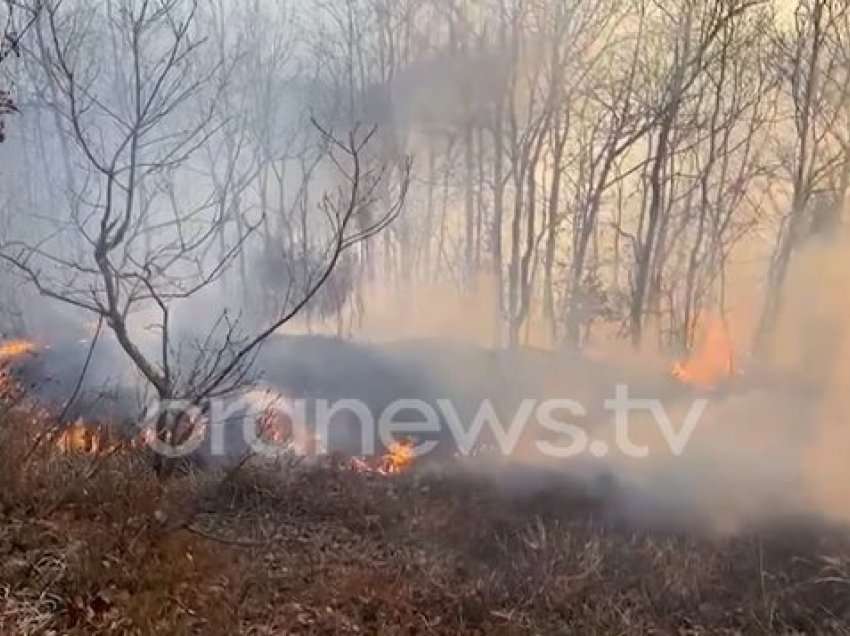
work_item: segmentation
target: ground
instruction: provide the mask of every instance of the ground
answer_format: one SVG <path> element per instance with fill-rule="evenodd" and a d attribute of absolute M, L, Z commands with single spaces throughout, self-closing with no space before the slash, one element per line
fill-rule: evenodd
<path fill-rule="evenodd" d="M 793 520 L 723 538 L 667 529 L 640 529 L 610 522 L 598 502 L 558 489 L 532 496 L 506 493 L 492 482 L 449 470 L 386 476 L 356 471 L 347 462 L 328 461 L 318 466 L 246 466 L 223 474 L 183 472 L 164 482 L 155 478 L 141 450 L 123 450 L 101 456 L 62 454 L 44 444 L 31 453 L 33 435 L 16 435 L 26 423 L 6 427 L 1 443 L 0 498 L 0 634 L 653 634 L 848 633 L 850 627 L 850 539 L 844 531 L 809 520 Z"/>

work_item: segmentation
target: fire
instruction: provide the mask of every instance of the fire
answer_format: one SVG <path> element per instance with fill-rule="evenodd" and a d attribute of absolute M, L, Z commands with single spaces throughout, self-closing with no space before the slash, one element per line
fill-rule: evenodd
<path fill-rule="evenodd" d="M 711 318 L 706 323 L 704 331 L 698 345 L 687 360 L 676 362 L 673 368 L 673 375 L 681 382 L 700 389 L 709 390 L 715 389 L 734 374 L 734 347 L 728 330 L 724 322 L 717 318 Z"/>
<path fill-rule="evenodd" d="M 415 458 L 414 443 L 408 440 L 398 442 L 393 442 L 384 455 L 378 458 L 368 458 L 352 457 L 347 460 L 348 466 L 357 472 L 386 476 L 403 473 L 411 467 Z"/>
<path fill-rule="evenodd" d="M 37 351 L 38 347 L 34 342 L 22 339 L 10 340 L 0 344 L 0 361 L 5 360 L 12 360 Z"/>
<path fill-rule="evenodd" d="M 390 446 L 387 453 L 383 456 L 383 471 L 387 474 L 397 474 L 403 472 L 411 466 L 415 458 L 414 445 L 409 441 L 406 440 L 402 442 L 393 442 Z"/>
<path fill-rule="evenodd" d="M 102 434 L 96 428 L 87 426 L 83 421 L 79 420 L 61 431 L 56 437 L 54 441 L 55 447 L 65 454 L 81 453 L 82 454 L 99 454 L 102 444 Z"/>
<path fill-rule="evenodd" d="M 260 415 L 258 424 L 260 439 L 265 442 L 275 446 L 284 446 L 293 441 L 293 425 L 291 419 L 286 413 L 269 405 Z"/>
<path fill-rule="evenodd" d="M 45 439 L 50 441 L 55 449 L 63 454 L 84 454 L 97 455 L 112 452 L 124 447 L 135 446 L 135 441 L 131 442 L 120 439 L 108 427 L 87 422 L 81 419 L 67 426 L 48 428 L 53 415 L 50 409 L 33 401 L 27 400 L 27 411 L 33 417 L 33 421 L 47 428 Z M 26 398 L 26 391 L 14 374 L 8 368 L 8 363 L 28 355 L 34 354 L 46 347 L 25 339 L 14 339 L 0 342 L 0 364 L 3 368 L 0 372 L 0 400 L 13 405 Z"/>
<path fill-rule="evenodd" d="M 142 439 L 128 440 L 117 437 L 108 427 L 94 424 L 79 419 L 73 424 L 61 430 L 53 439 L 54 446 L 63 454 L 74 454 L 95 455 L 108 454 L 120 449 L 136 448 L 145 444 Z"/>

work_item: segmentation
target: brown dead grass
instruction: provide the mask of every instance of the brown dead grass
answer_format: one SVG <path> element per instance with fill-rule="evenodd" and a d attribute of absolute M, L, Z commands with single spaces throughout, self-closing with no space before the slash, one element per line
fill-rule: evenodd
<path fill-rule="evenodd" d="M 271 469 L 250 465 L 224 481 L 217 475 L 181 475 L 164 484 L 155 479 L 143 458 L 130 451 L 99 459 L 58 455 L 47 447 L 39 450 L 24 472 L 14 467 L 33 442 L 21 413 L 6 417 L 0 449 L 0 634 L 597 634 L 848 633 L 850 629 L 850 541 L 844 532 L 807 521 L 796 521 L 723 539 L 673 532 L 639 531 L 606 523 L 600 512 L 557 493 L 537 498 L 510 498 L 483 481 L 456 474 L 410 474 L 389 478 L 357 473 L 331 462 L 312 468 Z"/>

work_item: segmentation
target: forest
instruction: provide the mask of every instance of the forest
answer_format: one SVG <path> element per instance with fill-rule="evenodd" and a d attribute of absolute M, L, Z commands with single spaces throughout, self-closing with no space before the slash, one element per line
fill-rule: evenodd
<path fill-rule="evenodd" d="M 269 634 L 845 633 L 850 630 L 848 504 L 850 324 L 847 198 L 850 187 L 850 0 L 0 0 L 0 633 Z M 446 400 L 475 433 L 481 404 L 492 406 L 493 434 L 466 451 L 447 446 L 448 415 L 423 437 L 380 438 L 376 456 L 353 450 L 352 441 L 376 437 L 334 412 L 332 452 L 317 454 L 319 417 L 303 432 L 287 408 L 301 399 L 359 400 L 373 417 L 406 400 L 424 413 Z M 704 416 L 682 457 L 651 440 L 652 457 L 642 463 L 607 455 L 620 441 L 621 421 L 604 405 L 625 386 L 657 402 L 670 431 L 693 413 Z M 217 429 L 214 412 L 244 408 L 266 442 L 282 443 L 287 452 L 266 462 L 247 441 L 224 435 L 225 460 L 203 445 L 188 458 L 171 453 Z M 564 423 L 541 425 L 568 398 L 581 400 L 587 457 L 560 463 L 528 452 L 564 439 Z M 539 407 L 509 453 L 497 428 L 531 398 Z M 441 452 L 420 458 L 424 440 Z M 176 418 L 161 407 L 184 404 Z"/>
<path fill-rule="evenodd" d="M 793 254 L 805 242 L 835 235 L 848 185 L 848 12 L 844 2 L 770 2 L 534 1 L 272 2 L 40 3 L 38 16 L 17 0 L 9 6 L 4 58 L 3 259 L 7 273 L 5 319 L 14 326 L 17 294 L 39 293 L 106 319 L 152 310 L 163 327 L 162 301 L 170 308 L 214 286 L 252 311 L 245 326 L 271 326 L 310 295 L 305 311 L 343 335 L 364 307 L 364 288 L 376 280 L 415 303 L 416 289 L 436 282 L 473 298 L 483 287 L 496 325 L 494 346 L 529 344 L 531 328 L 547 346 L 583 346 L 599 328 L 605 335 L 687 351 L 706 315 L 725 316 L 744 295 L 752 306 L 754 341 L 763 342 L 773 330 Z M 332 269 L 321 295 L 309 292 Z M 99 248 L 109 261 L 104 272 L 98 264 Z"/>

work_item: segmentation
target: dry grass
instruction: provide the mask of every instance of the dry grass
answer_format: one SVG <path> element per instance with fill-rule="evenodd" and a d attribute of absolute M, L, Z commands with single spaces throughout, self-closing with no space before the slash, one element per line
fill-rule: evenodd
<path fill-rule="evenodd" d="M 725 539 L 614 527 L 591 506 L 556 493 L 531 499 L 508 498 L 484 482 L 453 474 L 407 475 L 391 478 L 356 473 L 336 465 L 273 471 L 250 465 L 224 482 L 217 475 L 184 475 L 163 484 L 155 480 L 144 459 L 128 451 L 99 459 L 58 455 L 46 446 L 35 453 L 25 472 L 12 468 L 33 441 L 19 432 L 32 425 L 18 414 L 6 420 L 0 456 L 0 633 L 5 634 L 524 634 L 627 634 L 850 633 L 850 541 L 844 532 L 808 522 L 794 522 Z"/>

